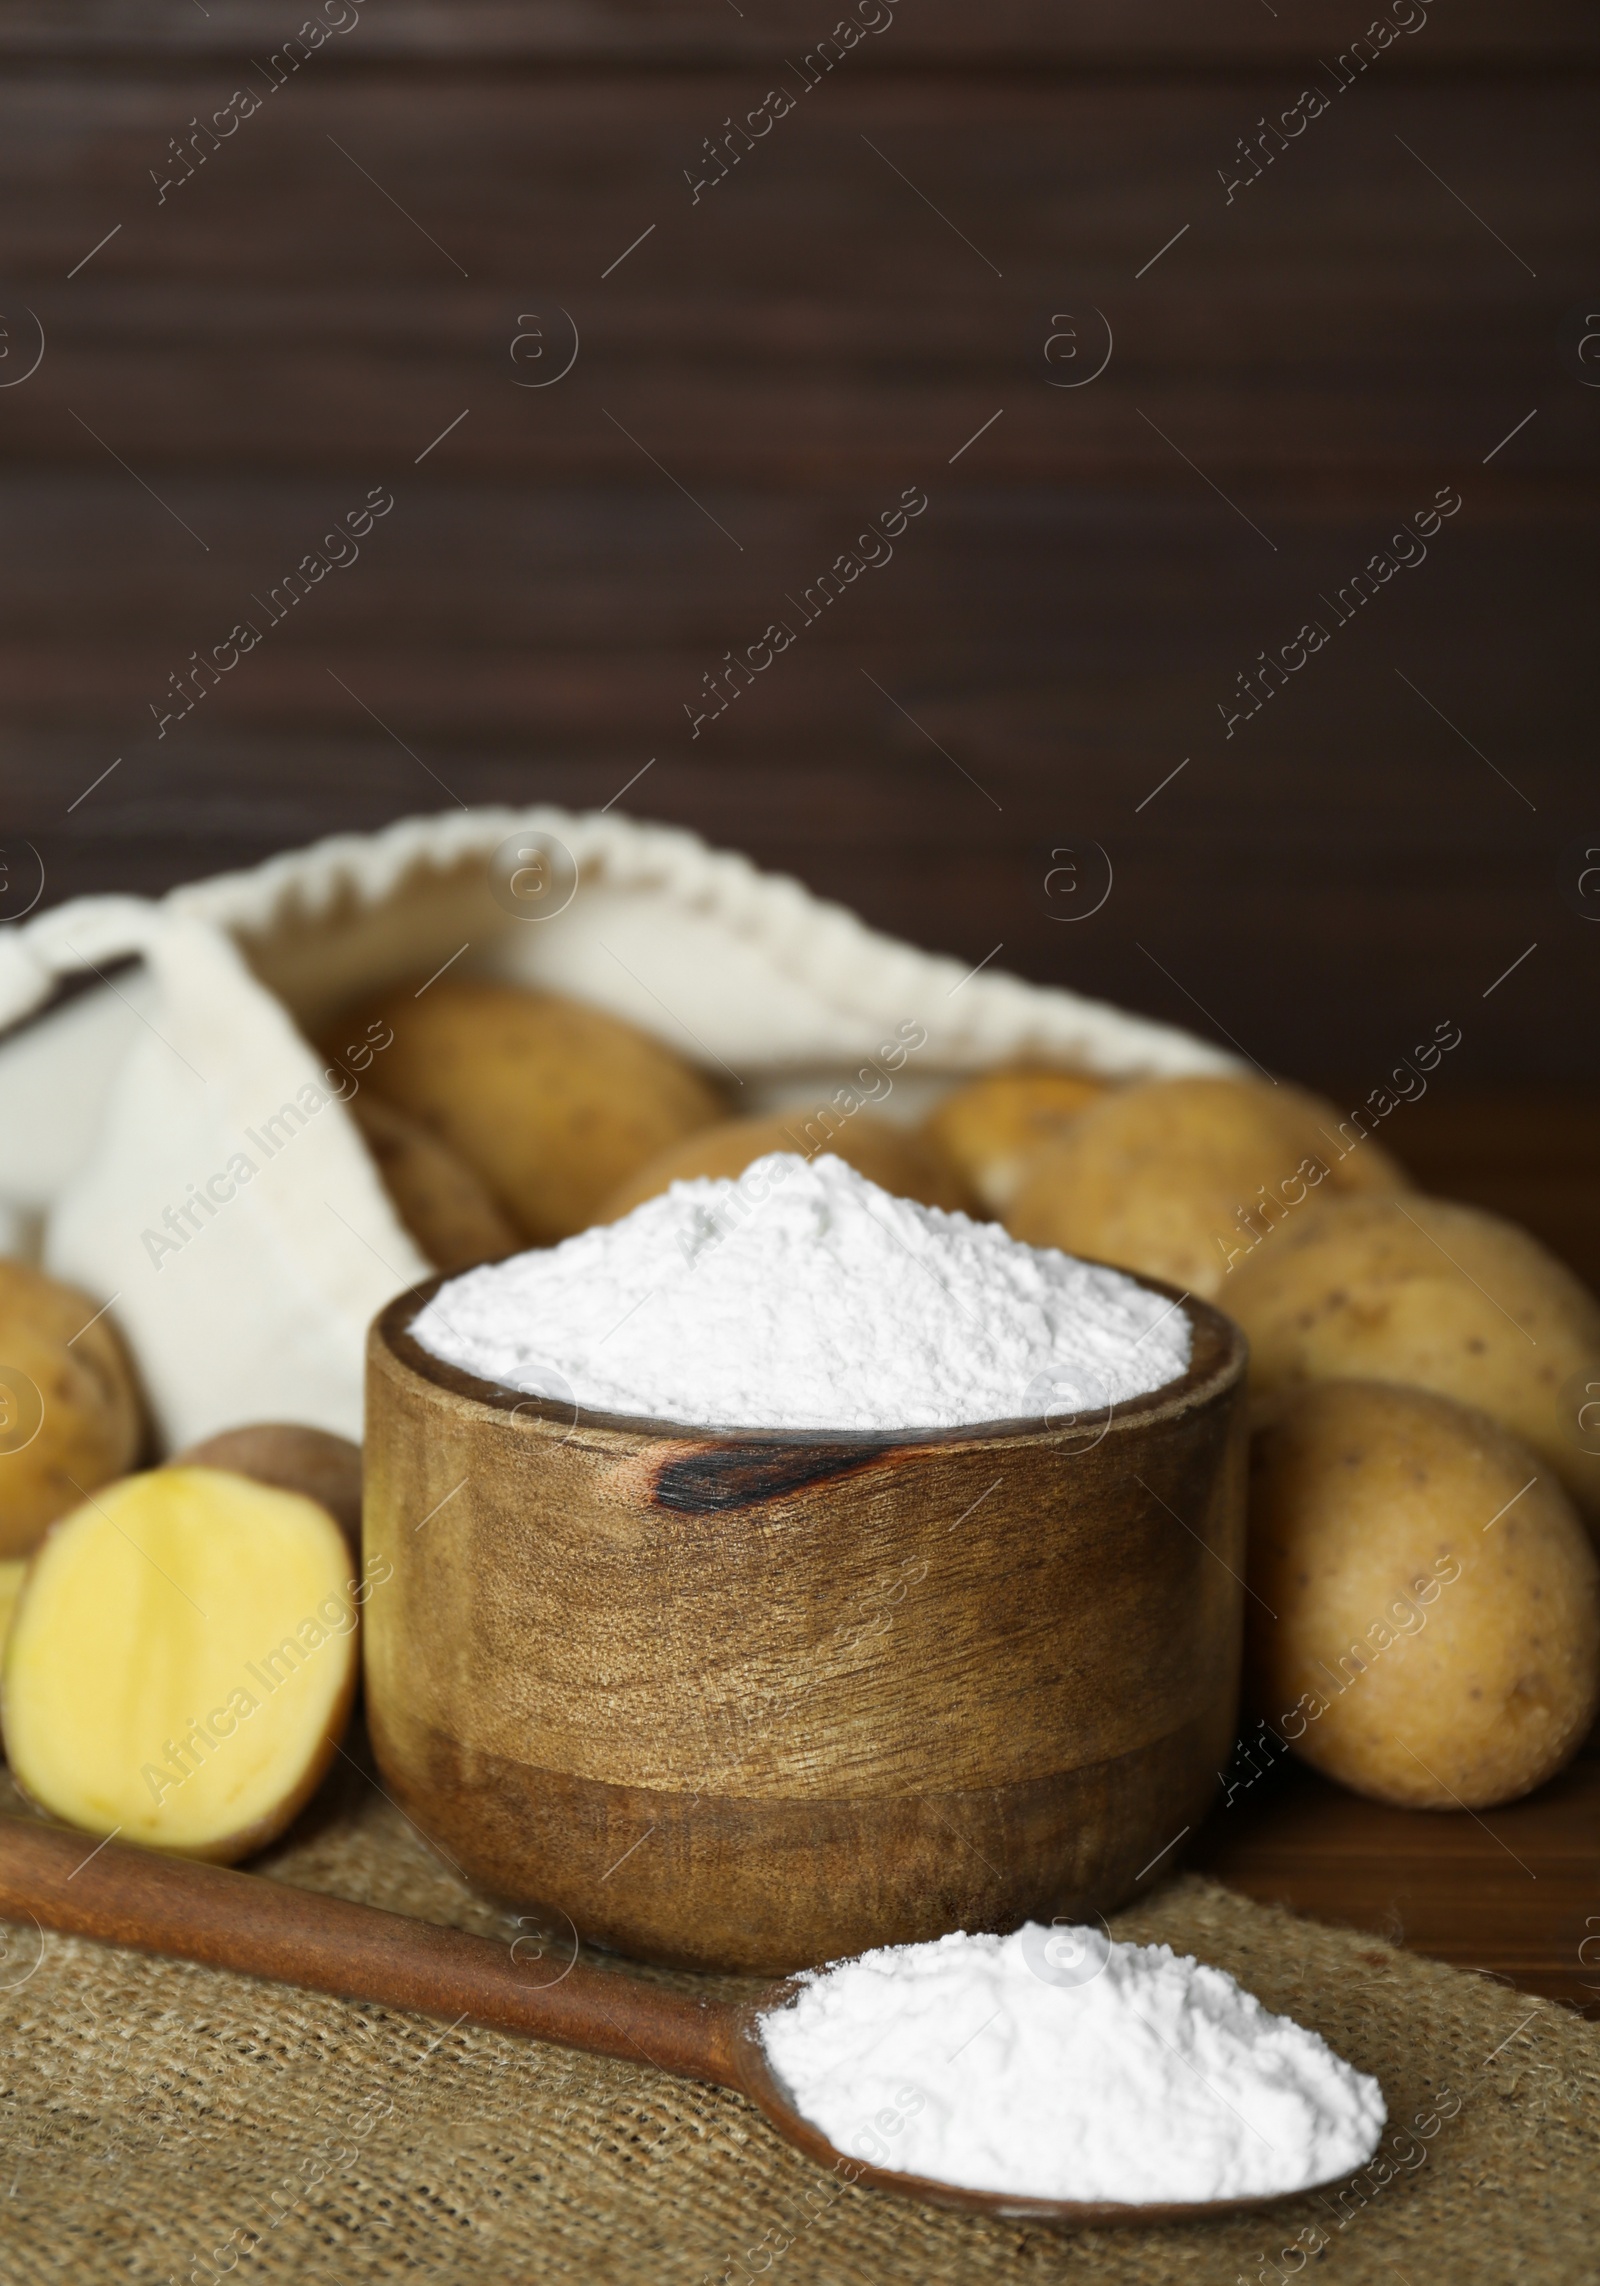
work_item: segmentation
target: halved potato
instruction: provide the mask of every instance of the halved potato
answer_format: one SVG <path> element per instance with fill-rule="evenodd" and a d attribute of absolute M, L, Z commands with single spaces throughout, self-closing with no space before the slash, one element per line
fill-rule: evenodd
<path fill-rule="evenodd" d="M 358 1591 L 345 1541 L 329 1513 L 313 1501 L 221 1470 L 174 1466 L 123 1479 L 54 1525 L 29 1568 L 5 1646 L 0 1692 L 7 1757 L 19 1786 L 43 1808 L 77 1827 L 224 1863 L 258 1849 L 286 1826 L 317 1785 L 344 1730 L 357 1677 Z"/>
<path fill-rule="evenodd" d="M 1061 1138 L 1084 1110 L 1106 1092 L 1108 1082 L 1085 1075 L 1038 1067 L 1018 1066 L 988 1072 L 951 1091 L 927 1116 L 921 1131 L 925 1139 L 953 1164 L 975 1197 L 991 1215 L 1002 1215 L 1012 1203 L 1028 1161 L 1042 1146 Z"/>
<path fill-rule="evenodd" d="M 0 1560 L 0 1655 L 3 1655 L 3 1647 L 27 1569 L 27 1558 Z"/>
<path fill-rule="evenodd" d="M 360 1554 L 363 1471 L 362 1449 L 346 1437 L 304 1424 L 263 1421 L 220 1432 L 174 1455 L 167 1466 L 226 1470 L 264 1484 L 300 1494 L 327 1509 L 343 1532 L 353 1555 Z"/>
<path fill-rule="evenodd" d="M 810 1158 L 825 1152 L 840 1157 L 886 1191 L 947 1209 L 967 1209 L 974 1203 L 955 1170 L 914 1133 L 864 1110 L 836 1121 L 803 1111 L 730 1121 L 705 1128 L 657 1155 L 609 1196 L 595 1219 L 614 1222 L 646 1200 L 665 1192 L 673 1182 L 704 1177 L 734 1178 L 760 1158 L 777 1151 Z"/>

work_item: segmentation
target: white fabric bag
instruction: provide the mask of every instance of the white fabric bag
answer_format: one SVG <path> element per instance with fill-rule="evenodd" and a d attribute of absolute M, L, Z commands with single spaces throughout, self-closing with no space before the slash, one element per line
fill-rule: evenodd
<path fill-rule="evenodd" d="M 307 1040 L 354 993 L 441 970 L 509 977 L 567 993 L 630 1019 L 726 1081 L 740 1111 L 823 1101 L 908 1018 L 928 1034 L 883 1109 L 912 1117 L 955 1075 L 1028 1054 L 1114 1075 L 1234 1071 L 1235 1059 L 1183 1033 L 1071 994 L 920 952 L 866 928 L 853 915 L 688 834 L 617 815 L 478 809 L 400 822 L 371 836 L 340 836 L 151 901 L 116 896 L 81 898 L 0 932 L 0 1213 L 49 1269 L 108 1305 L 138 1364 L 165 1450 L 248 1420 L 290 1419 L 360 1436 L 363 1335 L 374 1312 L 431 1268 L 399 1222 L 344 1103 L 360 1072 L 327 1065 Z M 97 980 L 58 1006 L 50 1005 L 73 977 Z"/>

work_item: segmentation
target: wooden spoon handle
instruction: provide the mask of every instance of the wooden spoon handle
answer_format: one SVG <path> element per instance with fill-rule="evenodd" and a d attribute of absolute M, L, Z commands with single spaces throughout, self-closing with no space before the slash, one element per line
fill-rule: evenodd
<path fill-rule="evenodd" d="M 65 1932 L 333 1994 L 526 2035 L 576 2049 L 655 2066 L 678 2076 L 737 2087 L 732 2013 L 728 2008 L 576 1960 L 575 1946 L 525 1937 L 505 1943 L 237 1871 L 107 1842 L 97 1849 L 82 1832 L 0 1815 L 0 1915 Z"/>

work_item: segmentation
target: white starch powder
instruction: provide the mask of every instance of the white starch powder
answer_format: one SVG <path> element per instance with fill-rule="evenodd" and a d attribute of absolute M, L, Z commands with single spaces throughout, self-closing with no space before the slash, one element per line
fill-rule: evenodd
<path fill-rule="evenodd" d="M 1378 2082 L 1347 2064 L 1315 2033 L 1266 2009 L 1224 1972 L 1158 1947 L 1111 1942 L 1099 1929 L 1028 1926 L 1010 1936 L 949 1934 L 936 1942 L 879 1950 L 808 1975 L 795 2004 L 764 2016 L 759 2031 L 770 2063 L 798 2110 L 847 2156 L 967 2188 L 1020 2196 L 1127 2203 L 1204 2201 L 1289 2193 L 1333 2181 L 1371 2158 L 1388 2115 Z"/>
<path fill-rule="evenodd" d="M 884 1430 L 1090 1413 L 1168 1385 L 1187 1368 L 1191 1334 L 1185 1312 L 1119 1272 L 1018 1242 L 1000 1227 L 889 1195 L 838 1158 L 771 1154 L 734 1179 L 684 1180 L 616 1222 L 449 1280 L 412 1323 L 412 1335 L 431 1353 L 489 1382 L 598 1410 L 704 1427 Z"/>

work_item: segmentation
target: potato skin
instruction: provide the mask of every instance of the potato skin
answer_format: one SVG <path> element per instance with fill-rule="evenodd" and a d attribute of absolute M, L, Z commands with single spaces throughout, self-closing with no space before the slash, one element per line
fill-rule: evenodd
<path fill-rule="evenodd" d="M 508 1256 L 519 1249 L 522 1236 L 473 1168 L 435 1133 L 368 1090 L 347 1102 L 399 1218 L 437 1269 L 451 1274 Z"/>
<path fill-rule="evenodd" d="M 610 1223 L 666 1190 L 673 1181 L 703 1177 L 734 1177 L 771 1152 L 797 1152 L 806 1158 L 816 1154 L 804 1131 L 809 1114 L 801 1112 L 722 1122 L 701 1130 L 656 1156 L 612 1193 L 596 1219 Z M 844 1121 L 822 1146 L 887 1191 L 946 1209 L 970 1209 L 974 1202 L 955 1169 L 915 1134 L 865 1110 Z"/>
<path fill-rule="evenodd" d="M 632 1024 L 571 1000 L 499 982 L 444 978 L 418 996 L 398 992 L 386 1008 L 347 1012 L 332 1034 L 343 1038 L 348 1017 L 382 1016 L 394 1039 L 368 1073 L 368 1086 L 448 1144 L 485 1182 L 527 1243 L 549 1245 L 589 1225 L 611 1191 L 655 1154 L 722 1115 L 718 1092 L 681 1058 Z"/>
<path fill-rule="evenodd" d="M 1332 1105 L 1285 1082 L 1274 1086 L 1247 1077 L 1147 1081 L 1109 1091 L 1085 1110 L 1064 1135 L 1031 1158 L 1005 1222 L 1015 1237 L 1141 1271 L 1209 1299 L 1221 1297 L 1231 1263 L 1280 1244 L 1279 1232 L 1319 1191 L 1404 1190 L 1408 1178 L 1370 1137 L 1340 1155 L 1339 1115 Z"/>
<path fill-rule="evenodd" d="M 168 1467 L 200 1467 L 227 1471 L 269 1486 L 301 1494 L 325 1508 L 337 1523 L 355 1560 L 361 1556 L 362 1450 L 349 1439 L 315 1427 L 289 1423 L 255 1423 L 220 1432 L 172 1456 Z"/>
<path fill-rule="evenodd" d="M 927 1116 L 921 1130 L 924 1140 L 954 1166 L 982 1208 L 995 1217 L 1003 1214 L 1012 1203 L 1029 1159 L 1045 1145 L 1058 1139 L 1088 1106 L 1105 1093 L 1108 1082 L 1082 1074 L 1022 1065 L 990 1071 L 953 1090 Z"/>
<path fill-rule="evenodd" d="M 1418 1808 L 1479 1808 L 1517 1798 L 1553 1775 L 1581 1744 L 1600 1702 L 1600 1566 L 1566 1494 L 1530 1453 L 1485 1416 L 1425 1390 L 1339 1380 L 1296 1392 L 1254 1441 L 1250 1503 L 1248 1657 L 1253 1695 L 1265 1718 L 1311 1766 L 1371 1799 Z"/>
<path fill-rule="evenodd" d="M 1600 1376 L 1600 1304 L 1575 1275 L 1523 1230 L 1479 1209 L 1409 1194 L 1402 1198 L 1319 1198 L 1233 1273 L 1220 1299 L 1251 1339 L 1251 1387 L 1261 1400 L 1309 1382 L 1335 1378 L 1389 1380 L 1427 1388 L 1479 1408 L 1528 1444 L 1573 1496 L 1593 1531 L 1600 1533 L 1600 1457 L 1582 1451 L 1561 1416 L 1562 1389 L 1585 1368 Z"/>
<path fill-rule="evenodd" d="M 51 1522 L 81 1503 L 82 1496 L 126 1472 L 137 1456 L 145 1432 L 133 1372 L 117 1334 L 92 1298 L 20 1261 L 0 1258 L 0 1368 L 10 1368 L 33 1385 L 43 1406 L 37 1432 L 15 1451 L 0 1451 L 0 1557 L 24 1556 L 34 1548 Z M 6 1424 L 11 1394 L 0 1389 L 0 1423 Z"/>

